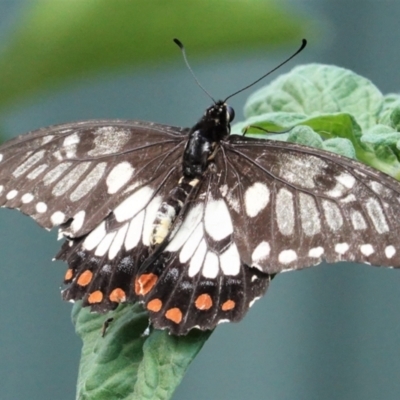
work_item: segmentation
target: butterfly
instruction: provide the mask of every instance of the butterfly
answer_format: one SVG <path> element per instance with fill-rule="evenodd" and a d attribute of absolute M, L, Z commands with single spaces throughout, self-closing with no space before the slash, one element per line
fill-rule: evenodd
<path fill-rule="evenodd" d="M 194 328 L 203 330 L 212 329 L 220 323 L 241 320 L 253 303 L 264 294 L 275 274 L 328 262 L 351 261 L 383 266 L 400 267 L 400 183 L 386 175 L 351 159 L 318 149 L 296 144 L 231 134 L 230 127 L 235 115 L 226 100 L 213 102 L 193 128 L 182 128 L 149 122 L 120 120 L 95 120 L 52 126 L 24 134 L 0 146 L 0 206 L 21 210 L 46 229 L 59 228 L 60 236 L 66 240 L 56 258 L 69 264 L 64 279 L 63 299 L 71 301 L 80 300 L 94 312 L 106 313 L 124 302 L 142 302 L 154 328 L 167 329 L 173 334 L 182 335 Z"/>

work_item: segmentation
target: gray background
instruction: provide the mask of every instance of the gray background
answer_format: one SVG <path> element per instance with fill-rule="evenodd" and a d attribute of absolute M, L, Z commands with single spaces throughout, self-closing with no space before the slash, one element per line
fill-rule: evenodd
<path fill-rule="evenodd" d="M 274 281 L 266 296 L 255 305 L 242 323 L 222 325 L 217 329 L 193 363 L 173 399 L 180 399 L 353 399 L 398 399 L 400 395 L 400 272 L 352 264 L 337 264 L 280 275 Z M 64 265 L 50 261 L 59 248 L 55 232 L 49 233 L 41 229 L 30 219 L 10 210 L 0 210 L 0 400 L 28 399 L 74 399 L 80 345 L 70 321 L 70 304 L 61 302 L 58 288 L 65 270 Z M 193 125 L 209 102 L 190 79 L 178 53 L 176 62 L 132 74 L 96 75 L 57 93 L 42 93 L 28 103 L 13 107 L 2 122 L 4 130 L 10 136 L 50 124 L 90 118 L 125 118 L 150 120 L 177 125 Z M 370 79 L 385 93 L 400 90 L 399 52 L 400 34 L 399 24 L 400 1 L 293 0 L 287 5 L 325 25 L 325 36 L 316 43 L 310 42 L 308 47 L 285 71 L 297 64 L 311 62 L 330 63 L 349 68 Z M 215 97 L 223 97 L 256 78 L 280 61 L 294 49 L 287 48 L 272 52 L 268 50 L 234 56 L 227 54 L 197 62 L 193 66 L 199 78 Z M 23 6 L 23 1 L 0 1 L 0 40 L 5 43 Z M 231 99 L 239 121 L 247 93 Z"/>

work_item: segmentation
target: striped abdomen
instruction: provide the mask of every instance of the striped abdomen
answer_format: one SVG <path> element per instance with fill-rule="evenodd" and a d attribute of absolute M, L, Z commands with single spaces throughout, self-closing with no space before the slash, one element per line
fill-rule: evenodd
<path fill-rule="evenodd" d="M 150 242 L 151 246 L 156 246 L 164 241 L 168 234 L 174 222 L 179 214 L 189 195 L 192 189 L 198 184 L 199 180 L 195 178 L 182 177 L 176 188 L 171 190 L 167 198 L 161 205 L 157 212 L 156 217 L 153 223 L 153 227 Z"/>

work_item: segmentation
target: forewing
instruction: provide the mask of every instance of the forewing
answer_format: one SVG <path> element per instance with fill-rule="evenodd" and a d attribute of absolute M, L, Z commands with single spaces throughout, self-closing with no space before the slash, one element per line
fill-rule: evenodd
<path fill-rule="evenodd" d="M 324 259 L 329 262 L 350 261 L 370 263 L 374 265 L 400 267 L 400 184 L 390 177 L 351 159 L 309 147 L 277 141 L 258 140 L 232 135 L 222 146 L 222 151 L 217 157 L 223 159 L 227 166 L 225 181 L 221 187 L 235 227 L 235 241 L 244 262 L 268 273 L 274 273 L 286 270 L 302 268 L 320 263 Z"/>
<path fill-rule="evenodd" d="M 179 164 L 186 136 L 183 129 L 139 121 L 105 120 L 95 120 L 55 126 L 38 130 L 18 137 L 0 146 L 0 205 L 4 207 L 15 208 L 32 217 L 42 226 L 48 229 L 62 224 L 65 235 L 72 237 L 78 237 L 90 232 L 113 210 L 128 197 L 141 188 L 148 187 L 154 189 L 162 177 L 167 177 L 168 173 Z"/>
<path fill-rule="evenodd" d="M 270 276 L 242 262 L 234 238 L 234 228 L 228 206 L 219 189 L 221 174 L 217 173 L 212 164 L 200 184 L 198 189 L 188 201 L 182 224 L 172 237 L 164 251 L 154 260 L 150 259 L 141 267 L 135 283 L 135 291 L 150 312 L 150 318 L 155 328 L 168 328 L 173 334 L 186 334 L 191 328 L 212 329 L 220 322 L 238 321 L 244 316 L 251 304 L 265 292 L 270 280 Z"/>

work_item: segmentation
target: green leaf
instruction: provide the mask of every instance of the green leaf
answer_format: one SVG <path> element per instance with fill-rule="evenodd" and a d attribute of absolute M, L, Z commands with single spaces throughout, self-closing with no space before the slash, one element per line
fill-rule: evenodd
<path fill-rule="evenodd" d="M 245 108 L 246 121 L 236 124 L 231 131 L 240 134 L 247 130 L 246 135 L 279 140 L 285 140 L 325 149 L 343 155 L 357 159 L 400 180 L 400 134 L 396 130 L 400 125 L 400 96 L 396 95 L 383 96 L 379 90 L 368 80 L 348 70 L 333 66 L 312 64 L 296 67 L 290 72 L 279 77 L 268 85 L 250 96 Z M 287 131 L 287 133 L 277 135 L 264 133 L 257 127 L 273 132 Z M 299 126 L 306 126 L 312 129 L 297 130 Z M 324 141 L 319 141 L 313 133 L 317 133 Z"/>
<path fill-rule="evenodd" d="M 400 116 L 399 118 L 400 110 L 400 95 L 396 94 L 389 94 L 384 96 L 383 104 L 378 117 L 377 123 L 386 125 L 391 126 L 397 129 L 400 124 Z"/>
<path fill-rule="evenodd" d="M 172 41 L 175 36 L 181 38 L 190 50 L 190 55 L 198 57 L 224 51 L 264 47 L 291 42 L 298 42 L 310 25 L 298 16 L 282 8 L 272 0 L 254 1 L 240 0 L 234 1 L 190 0 L 117 0 L 38 0 L 31 3 L 13 35 L 7 48 L 2 52 L 0 62 L 0 108 L 39 89 L 55 87 L 72 79 L 88 75 L 100 70 L 105 71 L 123 67 L 142 66 L 151 63 L 159 63 L 171 58 L 181 62 L 179 51 Z"/>
<path fill-rule="evenodd" d="M 351 114 L 362 128 L 367 128 L 375 124 L 379 112 L 383 106 L 384 97 L 378 89 L 369 80 L 350 71 L 339 67 L 319 64 L 312 64 L 296 67 L 290 72 L 281 76 L 267 86 L 254 93 L 249 99 L 245 107 L 245 117 L 280 111 L 304 114 L 310 116 L 322 114 L 345 113 Z"/>
<path fill-rule="evenodd" d="M 112 313 L 113 320 L 102 338 L 102 328 L 105 321 L 109 316 L 92 313 L 86 308 L 82 308 L 80 302 L 74 305 L 72 318 L 78 334 L 82 339 L 83 344 L 77 389 L 77 400 L 104 400 L 113 399 L 136 400 L 157 399 L 162 400 L 171 398 L 172 394 L 183 377 L 186 370 L 212 332 L 192 331 L 189 335 L 180 337 L 171 336 L 165 331 L 151 330 L 149 334 L 145 334 L 148 323 L 148 315 L 140 305 L 120 305 L 117 310 Z"/>
<path fill-rule="evenodd" d="M 184 374 L 190 363 L 195 357 L 211 334 L 211 331 L 204 332 L 197 330 L 192 330 L 188 335 L 179 337 L 170 335 L 165 331 L 158 330 L 153 332 L 149 338 L 145 343 L 143 348 L 144 354 L 144 358 L 139 368 L 138 378 L 132 400 L 136 400 L 169 399 L 182 379 Z"/>

